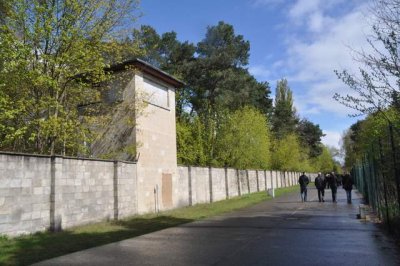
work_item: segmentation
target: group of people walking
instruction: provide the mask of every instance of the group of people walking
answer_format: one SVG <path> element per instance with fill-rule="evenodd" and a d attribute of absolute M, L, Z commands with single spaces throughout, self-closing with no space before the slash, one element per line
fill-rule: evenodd
<path fill-rule="evenodd" d="M 332 194 L 332 202 L 337 202 L 337 190 L 338 186 L 342 185 L 346 192 L 347 199 L 347 203 L 351 205 L 351 193 L 353 186 L 353 180 L 351 176 L 347 173 L 341 176 L 338 176 L 333 172 L 323 175 L 319 172 L 318 175 L 315 179 L 315 186 L 318 192 L 318 196 L 319 202 L 325 202 L 324 195 L 325 197 L 325 189 L 330 187 Z M 300 185 L 300 191 L 302 202 L 307 201 L 307 187 L 310 181 L 308 177 L 303 172 L 298 181 Z"/>

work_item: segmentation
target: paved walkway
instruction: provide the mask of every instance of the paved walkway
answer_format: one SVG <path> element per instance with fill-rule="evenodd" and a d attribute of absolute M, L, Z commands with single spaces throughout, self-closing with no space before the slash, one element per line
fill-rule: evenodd
<path fill-rule="evenodd" d="M 360 199 L 358 195 L 353 192 L 354 200 L 352 205 L 346 204 L 344 189 L 338 188 L 338 203 L 332 203 L 329 190 L 326 194 L 327 203 L 317 203 L 316 189 L 310 188 L 309 193 L 309 202 L 301 203 L 298 193 L 283 196 L 272 201 L 265 202 L 247 209 L 221 216 L 168 229 L 134 238 L 71 254 L 43 262 L 37 265 L 297 265 L 400 265 L 397 247 L 374 224 L 357 220 L 358 206 Z"/>

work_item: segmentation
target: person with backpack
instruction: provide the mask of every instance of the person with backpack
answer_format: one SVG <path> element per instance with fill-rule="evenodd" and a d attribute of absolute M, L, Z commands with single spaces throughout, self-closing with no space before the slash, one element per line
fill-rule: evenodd
<path fill-rule="evenodd" d="M 307 187 L 309 183 L 309 179 L 305 174 L 305 172 L 303 172 L 301 176 L 299 178 L 298 182 L 300 185 L 300 191 L 302 202 L 308 201 L 307 200 Z"/>
<path fill-rule="evenodd" d="M 318 173 L 318 175 L 315 180 L 315 186 L 318 192 L 318 196 L 319 202 L 324 202 L 324 195 L 325 185 L 325 180 L 322 176 L 321 173 Z"/>

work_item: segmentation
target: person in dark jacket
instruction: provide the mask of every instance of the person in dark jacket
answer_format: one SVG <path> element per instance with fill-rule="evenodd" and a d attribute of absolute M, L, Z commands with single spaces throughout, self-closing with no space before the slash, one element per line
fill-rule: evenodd
<path fill-rule="evenodd" d="M 308 201 L 307 200 L 307 187 L 309 183 L 309 179 L 305 174 L 305 172 L 303 172 L 301 176 L 299 178 L 298 182 L 300 185 L 300 189 L 302 202 Z"/>
<path fill-rule="evenodd" d="M 330 180 L 330 174 L 328 173 L 325 174 L 325 179 L 326 185 L 327 187 L 325 188 L 330 189 L 330 183 L 329 178 Z"/>
<path fill-rule="evenodd" d="M 325 185 L 325 180 L 322 176 L 321 173 L 318 173 L 318 175 L 315 180 L 315 186 L 318 192 L 318 196 L 319 202 L 324 202 L 324 195 Z"/>
<path fill-rule="evenodd" d="M 337 181 L 338 185 L 337 183 L 338 187 L 342 185 L 343 183 L 342 184 L 343 180 L 342 182 L 343 176 L 340 174 L 338 174 L 337 177 Z"/>
<path fill-rule="evenodd" d="M 332 196 L 332 200 L 335 204 L 337 201 L 336 197 L 337 193 L 337 178 L 334 172 L 332 172 L 329 176 L 329 180 L 328 180 L 330 188 L 331 188 Z"/>
<path fill-rule="evenodd" d="M 345 173 L 344 177 L 343 175 L 343 181 L 342 179 L 343 185 L 343 189 L 345 189 L 347 198 L 347 203 L 350 204 L 351 204 L 351 194 L 353 187 L 353 180 L 349 173 Z"/>

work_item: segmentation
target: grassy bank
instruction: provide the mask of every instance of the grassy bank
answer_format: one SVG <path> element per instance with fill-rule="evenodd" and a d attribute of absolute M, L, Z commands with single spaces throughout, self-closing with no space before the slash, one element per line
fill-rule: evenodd
<path fill-rule="evenodd" d="M 105 222 L 76 227 L 57 233 L 52 233 L 46 232 L 14 238 L 0 237 L 0 265 L 28 265 L 36 262 L 81 250 L 137 236 L 163 229 L 229 212 L 250 206 L 269 199 L 264 191 L 209 204 L 202 204 L 159 213 L 158 215 L 152 214 L 137 216 L 114 222 Z M 283 194 L 299 190 L 296 185 L 296 187 L 277 189 L 275 193 L 277 197 Z"/>

